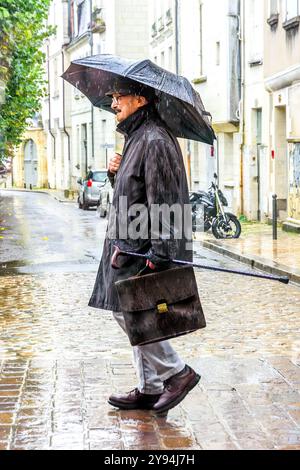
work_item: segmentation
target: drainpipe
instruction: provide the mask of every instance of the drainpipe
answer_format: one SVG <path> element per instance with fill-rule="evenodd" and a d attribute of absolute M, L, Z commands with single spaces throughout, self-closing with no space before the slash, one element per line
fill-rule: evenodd
<path fill-rule="evenodd" d="M 93 34 L 92 30 L 93 20 L 93 0 L 90 0 L 90 35 L 89 39 L 90 49 L 90 54 L 92 57 L 93 53 Z M 92 162 L 94 162 L 94 146 L 95 148 L 94 141 L 94 107 L 95 106 L 91 105 L 91 136 L 92 142 L 91 140 L 92 148 Z"/>
<path fill-rule="evenodd" d="M 53 159 L 56 160 L 56 139 L 54 134 L 52 133 L 51 128 L 51 107 L 50 78 L 50 61 L 49 44 L 47 44 L 47 68 L 48 88 L 48 97 L 49 103 L 48 114 L 49 118 L 48 123 L 48 130 L 53 140 Z M 56 185 L 56 168 L 55 170 L 55 187 Z M 48 184 L 49 186 L 49 181 Z"/>
<path fill-rule="evenodd" d="M 179 73 L 179 0 L 175 0 L 175 55 L 176 71 L 177 76 Z"/>
<path fill-rule="evenodd" d="M 200 76 L 204 75 L 203 74 L 203 0 L 200 0 L 199 3 L 199 11 L 200 29 Z"/>
<path fill-rule="evenodd" d="M 240 13 L 240 24 L 241 58 L 241 95 L 240 118 L 240 133 L 241 137 L 240 158 L 240 206 L 241 214 L 244 214 L 244 157 L 245 135 L 245 0 L 241 0 Z"/>
<path fill-rule="evenodd" d="M 71 170 L 70 166 L 71 162 L 71 138 L 66 128 L 66 110 L 65 89 L 65 80 L 62 80 L 62 84 L 63 86 L 62 90 L 63 96 L 63 131 L 66 136 L 67 136 L 68 146 L 68 152 L 69 172 L 69 179 L 68 186 L 70 190 L 71 188 Z M 65 67 L 65 55 L 64 46 L 67 44 L 63 44 L 61 53 L 62 59 L 62 70 L 64 73 Z"/>

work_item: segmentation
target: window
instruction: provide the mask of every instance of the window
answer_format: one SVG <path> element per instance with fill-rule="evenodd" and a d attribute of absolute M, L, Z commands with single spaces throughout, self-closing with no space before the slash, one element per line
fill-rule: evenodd
<path fill-rule="evenodd" d="M 269 13 L 268 17 L 267 22 L 270 26 L 272 30 L 276 30 L 278 24 L 279 18 L 279 9 L 278 0 L 269 0 Z"/>
<path fill-rule="evenodd" d="M 75 12 L 76 14 L 75 0 L 71 0 L 70 7 L 70 14 L 69 18 L 70 26 L 70 33 L 72 38 L 76 36 L 77 36 L 78 32 L 77 23 L 77 18 Z"/>
<path fill-rule="evenodd" d="M 261 0 L 248 0 L 249 4 L 249 25 L 251 33 L 251 40 L 249 43 L 249 65 L 254 66 L 261 65 L 264 53 L 263 52 L 263 38 L 264 30 L 263 17 L 264 5 Z"/>
<path fill-rule="evenodd" d="M 59 74 L 58 73 L 58 59 L 56 58 L 54 59 L 53 70 L 53 76 L 54 74 L 53 80 L 54 84 L 53 89 L 54 87 L 53 97 L 55 97 L 59 96 L 58 78 Z"/>
<path fill-rule="evenodd" d="M 151 33 L 152 37 L 158 36 L 157 35 L 157 26 L 156 22 L 152 24 L 152 31 Z"/>
<path fill-rule="evenodd" d="M 270 18 L 273 14 L 274 15 L 278 14 L 278 0 L 269 0 L 269 16 Z"/>
<path fill-rule="evenodd" d="M 166 13 L 166 25 L 170 25 L 172 22 L 173 21 L 172 16 L 172 12 L 171 8 L 169 8 Z"/>
<path fill-rule="evenodd" d="M 88 166 L 88 155 L 87 151 L 88 147 L 87 132 L 87 124 L 81 124 L 81 167 L 85 174 L 87 174 Z"/>
<path fill-rule="evenodd" d="M 173 49 L 171 45 L 168 50 L 169 60 L 169 70 L 172 71 L 173 71 Z"/>
<path fill-rule="evenodd" d="M 199 56 L 200 62 L 199 60 L 200 70 L 200 76 L 204 75 L 203 74 L 203 5 L 204 4 L 200 3 L 199 8 Z"/>
<path fill-rule="evenodd" d="M 90 22 L 90 0 L 70 0 L 70 30 L 72 38 L 79 36 L 83 34 L 88 30 Z"/>
<path fill-rule="evenodd" d="M 161 67 L 165 67 L 165 54 L 163 50 L 161 53 Z"/>
<path fill-rule="evenodd" d="M 216 65 L 219 66 L 220 64 L 220 42 L 216 42 Z"/>
<path fill-rule="evenodd" d="M 288 21 L 299 16 L 299 0 L 283 0 L 284 6 L 284 10 L 285 12 L 284 17 L 284 21 Z"/>
<path fill-rule="evenodd" d="M 79 37 L 80 36 L 88 30 L 88 26 L 90 22 L 90 11 L 89 4 L 88 0 L 78 0 L 77 11 L 78 32 Z"/>
<path fill-rule="evenodd" d="M 76 132 L 76 164 L 75 166 L 78 170 L 80 167 L 80 129 L 79 125 L 77 125 Z"/>

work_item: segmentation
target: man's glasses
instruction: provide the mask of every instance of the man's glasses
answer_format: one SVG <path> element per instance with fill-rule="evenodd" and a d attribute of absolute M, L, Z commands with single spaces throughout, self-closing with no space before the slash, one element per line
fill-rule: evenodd
<path fill-rule="evenodd" d="M 129 95 L 120 95 L 112 97 L 112 102 L 118 105 L 119 104 L 122 97 L 127 96 Z"/>

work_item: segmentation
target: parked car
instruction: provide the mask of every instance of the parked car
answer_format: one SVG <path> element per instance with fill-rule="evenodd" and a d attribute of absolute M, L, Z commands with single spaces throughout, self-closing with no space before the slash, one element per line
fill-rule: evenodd
<path fill-rule="evenodd" d="M 78 199 L 78 204 L 80 209 L 86 210 L 90 207 L 94 207 L 98 205 L 101 188 L 103 187 L 107 178 L 107 169 L 102 169 L 100 170 L 96 170 L 90 171 L 85 179 L 79 178 L 77 181 L 80 186 L 79 194 Z"/>
<path fill-rule="evenodd" d="M 3 156 L 1 160 L 1 154 L 0 157 L 0 175 L 3 176 L 7 176 L 8 173 L 11 173 L 12 167 L 12 163 L 11 158 L 4 157 Z"/>
<path fill-rule="evenodd" d="M 113 189 L 111 185 L 110 180 L 107 178 L 104 185 L 101 189 L 100 191 L 100 195 L 98 204 L 97 211 L 100 217 L 106 217 L 108 214 L 110 205 L 111 205 L 113 197 Z"/>

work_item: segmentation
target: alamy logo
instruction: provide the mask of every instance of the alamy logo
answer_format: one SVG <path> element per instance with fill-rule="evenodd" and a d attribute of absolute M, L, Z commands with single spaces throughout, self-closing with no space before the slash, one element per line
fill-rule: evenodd
<path fill-rule="evenodd" d="M 192 233 L 192 227 L 196 227 L 197 231 L 204 231 L 204 215 L 203 206 L 199 205 L 194 212 L 194 216 L 192 216 L 192 208 L 190 204 L 175 204 L 171 206 L 167 204 L 153 204 L 149 206 L 141 204 L 135 204 L 128 207 L 127 196 L 121 196 L 115 205 L 111 205 L 110 209 L 108 227 L 108 237 L 113 240 L 117 239 L 122 240 L 150 240 L 180 240 L 185 239 L 190 240 Z"/>

